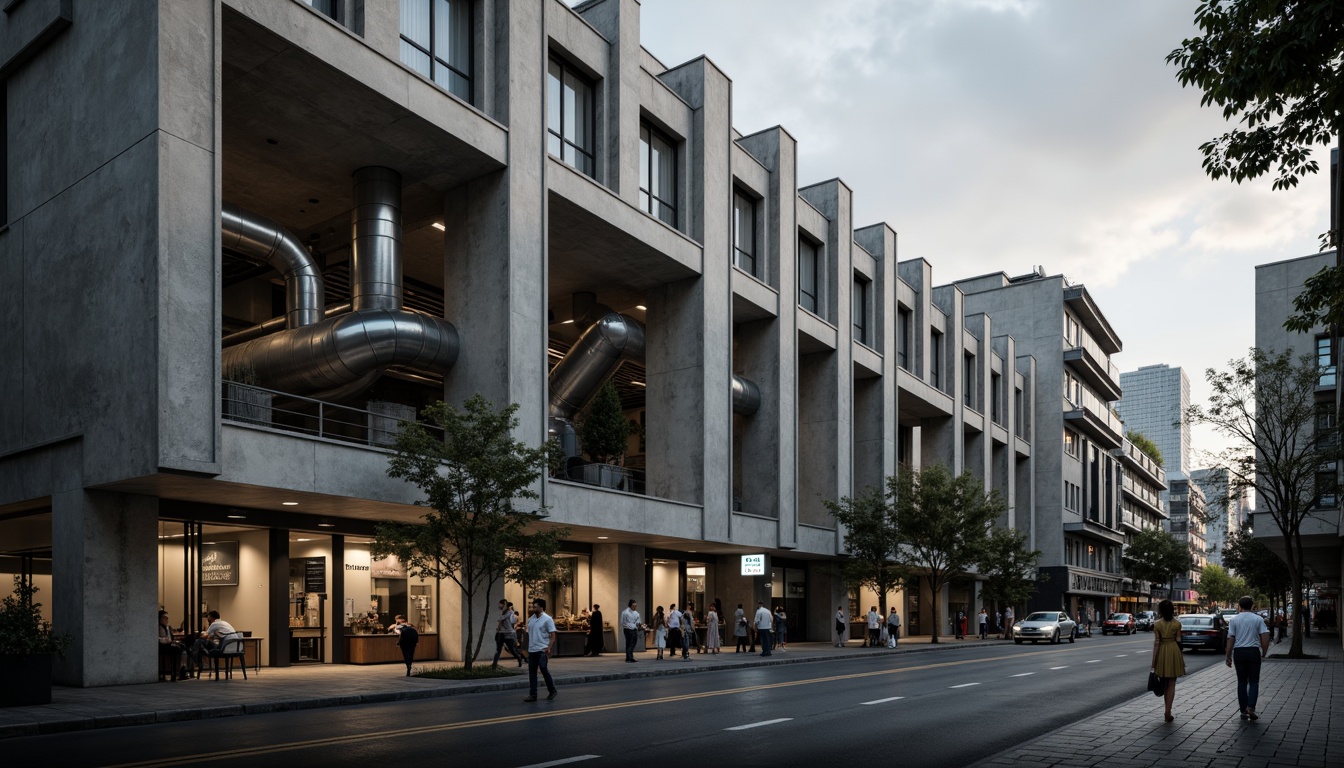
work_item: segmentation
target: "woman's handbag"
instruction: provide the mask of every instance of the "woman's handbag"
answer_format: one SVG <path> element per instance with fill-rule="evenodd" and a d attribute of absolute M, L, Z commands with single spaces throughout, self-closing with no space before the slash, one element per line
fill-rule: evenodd
<path fill-rule="evenodd" d="M 1150 672 L 1148 679 L 1147 689 L 1156 696 L 1162 696 L 1165 692 L 1166 686 L 1164 680 L 1156 675 L 1154 672 Z"/>

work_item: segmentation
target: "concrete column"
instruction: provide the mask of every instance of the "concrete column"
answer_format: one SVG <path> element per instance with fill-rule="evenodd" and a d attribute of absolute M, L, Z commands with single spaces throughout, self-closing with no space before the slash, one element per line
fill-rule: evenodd
<path fill-rule="evenodd" d="M 837 572 L 833 563 L 821 561 L 809 561 L 807 568 L 808 593 L 807 597 L 806 636 L 809 642 L 825 642 L 832 641 L 834 634 L 834 617 L 836 609 L 847 605 L 846 591 L 842 580 Z"/>
<path fill-rule="evenodd" d="M 267 630 L 269 665 L 273 667 L 287 667 L 291 665 L 289 625 L 289 530 L 272 528 L 268 531 L 269 593 L 268 626 Z"/>
<path fill-rule="evenodd" d="M 630 599 L 636 599 L 639 604 L 638 609 L 648 624 L 653 607 L 645 605 L 646 585 L 645 548 L 639 545 L 600 543 L 594 545 L 592 560 L 592 602 L 611 608 L 603 613 L 617 630 L 617 639 L 623 651 L 623 644 L 618 622 L 619 613 L 625 609 Z"/>
<path fill-rule="evenodd" d="M 640 5 L 637 0 L 599 0 L 598 2 L 585 4 L 579 12 L 581 17 L 595 28 L 610 44 L 610 73 L 601 83 L 606 108 L 599 112 L 605 119 L 602 142 L 606 152 L 599 161 L 599 178 L 624 200 L 633 205 L 638 205 L 640 174 L 639 148 L 640 110 L 638 93 L 641 74 Z"/>
<path fill-rule="evenodd" d="M 125 638 L 153 637 L 157 620 L 157 498 L 79 489 L 55 493 L 52 498 L 53 585 L 51 599 L 54 630 L 71 636 L 74 644 L 55 664 L 55 679 L 58 683 L 86 687 L 154 682 L 157 678 L 157 658 L 152 644 L 142 648 L 124 643 Z"/>
<path fill-rule="evenodd" d="M 883 355 L 884 376 L 855 382 L 854 428 L 855 432 L 854 486 L 856 494 L 866 487 L 883 485 L 886 477 L 895 475 L 897 454 L 898 389 L 896 383 L 896 233 L 884 223 L 855 230 L 855 241 L 874 256 L 877 268 L 871 288 L 875 330 L 872 347 Z"/>

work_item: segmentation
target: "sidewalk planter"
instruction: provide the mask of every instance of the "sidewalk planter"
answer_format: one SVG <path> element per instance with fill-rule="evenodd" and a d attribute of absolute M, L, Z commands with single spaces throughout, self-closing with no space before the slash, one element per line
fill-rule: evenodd
<path fill-rule="evenodd" d="M 51 703 L 53 653 L 18 655 L 10 654 L 0 655 L 0 707 L 8 707 L 47 704 Z"/>

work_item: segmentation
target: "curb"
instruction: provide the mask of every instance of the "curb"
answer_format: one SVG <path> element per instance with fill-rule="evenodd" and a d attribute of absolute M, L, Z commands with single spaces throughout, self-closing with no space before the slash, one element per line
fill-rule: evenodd
<path fill-rule="evenodd" d="M 525 679 L 423 689 L 270 701 L 246 704 L 137 712 L 88 717 L 76 717 L 31 723 L 0 725 L 0 740 L 28 736 L 46 735 L 126 726 L 178 722 L 311 709 L 440 698 L 452 696 L 526 689 L 530 683 Z M 557 686 L 616 681 L 810 663 L 820 663 L 895 656 L 967 648 L 993 647 L 1005 643 L 999 640 L 955 644 L 922 645 L 906 649 L 869 649 L 841 656 L 798 657 L 725 663 L 709 667 L 677 667 L 573 675 L 554 679 Z"/>

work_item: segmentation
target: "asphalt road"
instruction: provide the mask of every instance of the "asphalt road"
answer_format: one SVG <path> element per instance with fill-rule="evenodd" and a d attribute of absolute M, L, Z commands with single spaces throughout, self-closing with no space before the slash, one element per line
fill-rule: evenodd
<path fill-rule="evenodd" d="M 441 765 L 513 768 L 559 765 L 688 766 L 704 763 L 748 767 L 896 765 L 903 766 L 962 766 L 1144 693 L 1152 636 L 1142 632 L 1134 636 L 1092 637 L 1072 644 L 981 647 L 832 662 L 802 664 L 561 687 L 557 700 L 526 704 L 518 691 L 457 696 L 430 700 L 270 714 L 5 740 L 0 745 L 8 765 L 173 766 Z M 1216 653 L 1187 654 L 1187 669 L 1192 673 L 1220 660 Z M 1161 702 L 1152 698 L 1154 723 L 1161 718 Z"/>

